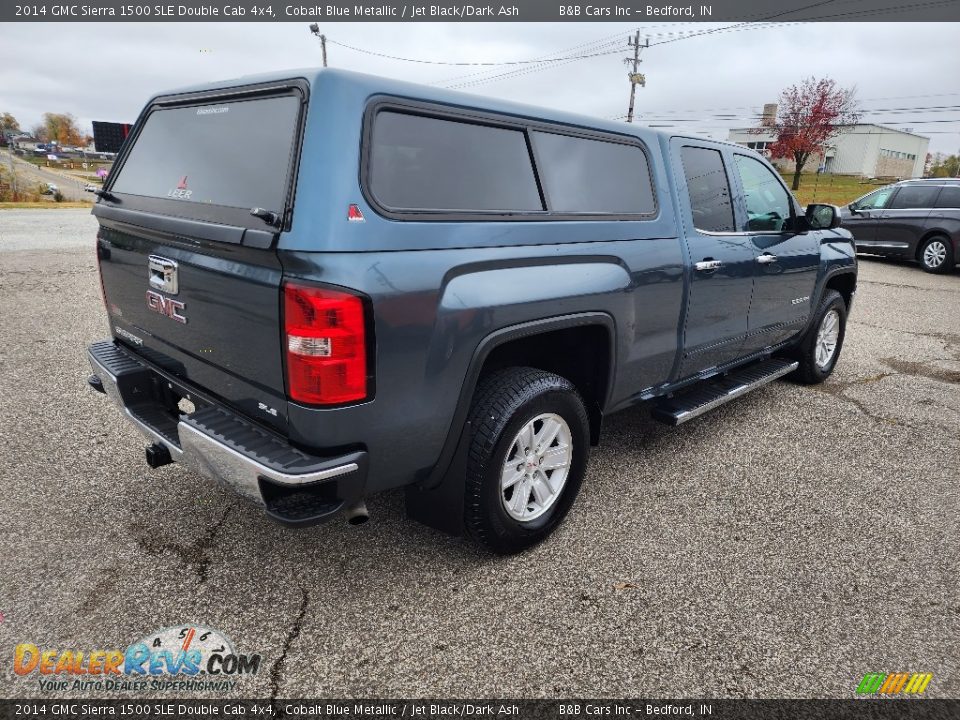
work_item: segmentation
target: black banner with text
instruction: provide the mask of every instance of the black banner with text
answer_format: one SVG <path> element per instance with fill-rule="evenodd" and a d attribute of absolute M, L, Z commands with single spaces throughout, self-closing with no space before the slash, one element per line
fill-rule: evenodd
<path fill-rule="evenodd" d="M 151 2 L 131 0 L 95 0 L 79 3 L 45 0 L 30 2 L 5 2 L 0 5 L 0 21 L 30 22 L 217 21 L 246 22 L 364 22 L 447 22 L 451 21 L 516 22 L 598 21 L 603 22 L 663 22 L 667 21 L 716 22 L 808 21 L 813 22 L 941 22 L 960 21 L 960 0 L 812 0 L 700 0 L 677 4 L 600 0 L 592 2 L 559 2 L 555 0 L 517 0 L 505 3 L 409 2 L 403 0 L 303 1 L 236 0 L 232 2 L 209 0 L 178 0 L 174 2 Z"/>

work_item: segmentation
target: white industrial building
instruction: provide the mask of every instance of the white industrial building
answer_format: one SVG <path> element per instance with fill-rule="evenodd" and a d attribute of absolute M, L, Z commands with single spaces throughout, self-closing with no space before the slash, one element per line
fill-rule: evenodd
<path fill-rule="evenodd" d="M 842 126 L 829 142 L 823 154 L 811 156 L 804 168 L 804 172 L 814 172 L 821 168 L 824 173 L 855 175 L 865 177 L 892 178 L 915 178 L 923 176 L 929 142 L 929 138 L 902 130 L 866 123 Z M 776 105 L 765 105 L 760 128 L 730 129 L 728 140 L 763 152 L 776 138 L 775 131 L 768 127 L 775 119 Z M 792 159 L 781 158 L 770 160 L 784 171 L 793 172 L 794 166 Z"/>

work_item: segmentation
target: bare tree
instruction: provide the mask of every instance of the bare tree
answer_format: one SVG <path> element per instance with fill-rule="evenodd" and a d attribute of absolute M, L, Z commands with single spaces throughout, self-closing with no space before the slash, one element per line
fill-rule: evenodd
<path fill-rule="evenodd" d="M 31 128 L 30 135 L 37 140 L 41 142 L 47 142 L 52 139 L 49 136 L 46 126 L 43 124 L 37 124 Z"/>

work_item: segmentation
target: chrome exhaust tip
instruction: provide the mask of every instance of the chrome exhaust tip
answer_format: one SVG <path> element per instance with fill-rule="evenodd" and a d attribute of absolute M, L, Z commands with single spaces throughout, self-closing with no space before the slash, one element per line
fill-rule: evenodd
<path fill-rule="evenodd" d="M 369 519 L 369 514 L 364 501 L 360 500 L 347 507 L 345 512 L 347 521 L 350 525 L 357 526 L 366 523 Z"/>

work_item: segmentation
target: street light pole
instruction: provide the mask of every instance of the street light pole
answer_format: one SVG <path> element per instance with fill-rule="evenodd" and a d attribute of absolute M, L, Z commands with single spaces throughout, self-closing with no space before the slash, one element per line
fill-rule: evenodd
<path fill-rule="evenodd" d="M 323 68 L 328 66 L 327 59 L 326 39 L 325 35 L 319 32 L 319 27 L 317 23 L 314 23 L 309 26 L 311 33 L 319 38 L 321 44 Z"/>

